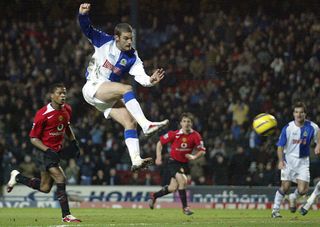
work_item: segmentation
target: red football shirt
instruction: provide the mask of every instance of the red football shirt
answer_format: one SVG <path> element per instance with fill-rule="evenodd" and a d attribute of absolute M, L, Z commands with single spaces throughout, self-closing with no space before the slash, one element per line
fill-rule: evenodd
<path fill-rule="evenodd" d="M 182 130 L 177 130 L 175 131 L 170 131 L 166 134 L 160 137 L 160 141 L 162 145 L 169 143 L 171 143 L 171 147 L 170 156 L 177 161 L 185 163 L 189 161 L 185 156 L 187 154 L 191 154 L 193 150 L 194 149 L 206 151 L 201 136 L 197 131 L 193 130 L 188 134 L 184 134 Z"/>
<path fill-rule="evenodd" d="M 62 147 L 62 143 L 64 139 L 65 131 L 69 124 L 70 124 L 70 120 L 72 112 L 71 106 L 67 104 L 64 105 L 61 110 L 54 110 L 50 103 L 38 110 L 35 116 L 32 128 L 29 134 L 30 138 L 37 138 L 41 140 L 43 144 L 54 150 L 58 152 Z"/>

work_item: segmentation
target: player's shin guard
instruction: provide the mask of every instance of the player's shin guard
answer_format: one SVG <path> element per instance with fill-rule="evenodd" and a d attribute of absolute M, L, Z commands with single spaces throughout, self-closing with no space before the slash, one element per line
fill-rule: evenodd
<path fill-rule="evenodd" d="M 19 183 L 23 184 L 29 187 L 40 191 L 40 182 L 41 182 L 39 178 L 30 178 L 26 177 L 21 174 L 18 174 L 16 177 L 16 181 Z"/>
<path fill-rule="evenodd" d="M 273 211 L 278 211 L 280 210 L 280 206 L 285 194 L 279 189 L 278 189 L 275 195 L 273 209 Z"/>
<path fill-rule="evenodd" d="M 186 208 L 187 206 L 187 201 L 186 190 L 184 189 L 180 190 L 178 190 L 182 205 L 183 205 L 183 208 Z"/>
<path fill-rule="evenodd" d="M 57 197 L 60 204 L 60 205 L 62 212 L 62 218 L 70 214 L 69 206 L 68 201 L 68 199 L 66 191 L 66 184 L 64 183 L 57 183 Z"/>
<path fill-rule="evenodd" d="M 131 160 L 133 165 L 140 165 L 142 160 L 140 156 L 140 149 L 138 137 L 137 132 L 137 130 L 133 129 L 129 129 L 131 130 L 126 130 L 124 131 L 125 143 L 128 149 Z"/>
<path fill-rule="evenodd" d="M 161 197 L 170 193 L 168 189 L 168 185 L 165 186 L 159 191 L 155 193 L 154 192 L 154 197 L 157 198 Z"/>
<path fill-rule="evenodd" d="M 147 120 L 142 110 L 140 105 L 136 99 L 134 94 L 133 91 L 126 92 L 123 96 L 126 108 L 138 123 L 143 130 L 150 122 L 151 121 Z"/>

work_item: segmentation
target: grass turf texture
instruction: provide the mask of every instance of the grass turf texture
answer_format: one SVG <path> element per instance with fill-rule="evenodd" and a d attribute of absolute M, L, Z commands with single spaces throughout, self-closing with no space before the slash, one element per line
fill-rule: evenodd
<path fill-rule="evenodd" d="M 72 214 L 84 221 L 80 223 L 62 223 L 61 218 L 60 209 L 46 208 L 0 208 L 0 226 L 8 227 L 15 226 L 82 226 L 93 226 L 91 227 L 100 226 L 189 226 L 269 226 L 320 226 L 320 211 L 310 211 L 306 216 L 302 216 L 298 213 L 292 214 L 288 211 L 282 211 L 283 218 L 279 219 L 271 219 L 271 210 L 228 210 L 198 209 L 194 210 L 195 214 L 191 216 L 184 215 L 180 209 L 155 209 L 155 210 L 141 209 L 72 209 Z"/>

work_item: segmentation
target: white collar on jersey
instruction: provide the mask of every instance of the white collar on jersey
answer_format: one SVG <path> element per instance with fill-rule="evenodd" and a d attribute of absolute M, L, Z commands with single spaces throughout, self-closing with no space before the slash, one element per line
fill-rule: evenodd
<path fill-rule="evenodd" d="M 51 103 L 49 103 L 48 102 L 47 107 L 46 111 L 41 115 L 44 115 L 51 112 L 55 110 L 52 106 Z M 63 109 L 64 105 L 64 103 L 62 106 Z"/>
<path fill-rule="evenodd" d="M 110 47 L 110 54 L 114 56 L 120 55 L 121 52 L 116 45 L 116 42 L 115 39 L 113 43 Z"/>
<path fill-rule="evenodd" d="M 181 128 L 177 134 L 184 134 L 183 130 Z M 189 134 L 191 134 L 194 130 L 192 128 Z"/>

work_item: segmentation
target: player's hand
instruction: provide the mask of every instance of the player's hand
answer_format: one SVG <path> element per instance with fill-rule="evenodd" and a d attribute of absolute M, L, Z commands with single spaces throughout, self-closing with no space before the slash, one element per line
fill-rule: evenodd
<path fill-rule="evenodd" d="M 90 10 L 90 6 L 92 6 L 88 3 L 84 3 L 80 5 L 79 9 L 79 13 L 82 14 L 88 14 Z"/>
<path fill-rule="evenodd" d="M 285 168 L 285 166 L 286 166 L 284 161 L 282 160 L 280 161 L 279 161 L 278 165 L 278 169 L 281 170 Z"/>
<path fill-rule="evenodd" d="M 189 160 L 195 160 L 196 159 L 194 155 L 190 154 L 186 154 L 185 157 Z"/>
<path fill-rule="evenodd" d="M 315 155 L 320 155 L 320 144 L 317 144 L 314 151 L 315 153 Z"/>
<path fill-rule="evenodd" d="M 54 163 L 59 163 L 60 159 L 58 153 L 54 151 L 49 148 L 49 150 L 48 148 L 45 152 L 45 155 L 47 158 L 49 162 Z"/>
<path fill-rule="evenodd" d="M 158 165 L 162 165 L 162 159 L 161 158 L 158 158 L 155 160 L 155 164 Z"/>
<path fill-rule="evenodd" d="M 152 84 L 154 85 L 160 82 L 164 77 L 165 71 L 161 68 L 159 69 L 158 69 L 154 72 L 150 78 L 151 85 Z"/>

